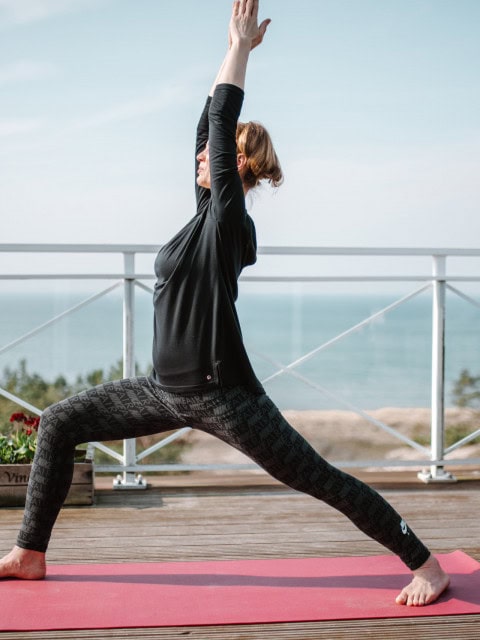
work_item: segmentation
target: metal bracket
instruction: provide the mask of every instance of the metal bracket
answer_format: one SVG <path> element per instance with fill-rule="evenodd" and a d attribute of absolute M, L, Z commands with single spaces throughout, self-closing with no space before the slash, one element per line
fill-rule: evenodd
<path fill-rule="evenodd" d="M 147 489 L 147 483 L 141 474 L 138 474 L 133 480 L 123 477 L 119 473 L 113 482 L 113 489 L 118 490 L 143 490 Z"/>
<path fill-rule="evenodd" d="M 427 484 L 440 483 L 446 484 L 449 483 L 456 483 L 457 479 L 454 475 L 441 469 L 435 469 L 435 472 L 424 470 L 416 475 L 421 481 Z"/>

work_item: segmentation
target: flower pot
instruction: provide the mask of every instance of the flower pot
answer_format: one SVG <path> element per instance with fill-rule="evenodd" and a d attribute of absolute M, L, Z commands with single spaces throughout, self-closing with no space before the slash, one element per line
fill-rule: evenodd
<path fill-rule="evenodd" d="M 32 464 L 0 464 L 0 507 L 5 507 L 24 506 L 26 495 L 28 482 Z M 71 487 L 66 499 L 65 505 L 89 505 L 93 504 L 94 487 L 93 480 L 93 465 L 91 461 L 75 463 L 74 468 L 74 473 Z"/>

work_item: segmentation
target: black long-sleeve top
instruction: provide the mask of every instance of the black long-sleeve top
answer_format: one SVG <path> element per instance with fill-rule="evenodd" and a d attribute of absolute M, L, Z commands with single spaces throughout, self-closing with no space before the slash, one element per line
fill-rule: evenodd
<path fill-rule="evenodd" d="M 171 240 L 160 249 L 155 262 L 156 281 L 154 295 L 153 376 L 160 385 L 170 391 L 184 392 L 219 387 L 244 386 L 257 393 L 265 393 L 254 373 L 244 346 L 235 303 L 238 293 L 238 279 L 243 268 L 256 262 L 256 239 L 254 223 L 246 211 L 242 184 L 237 167 L 236 128 L 244 97 L 243 91 L 234 85 L 221 84 L 216 87 L 213 98 L 208 98 L 197 127 L 195 158 L 195 176 L 197 213 Z M 196 182 L 198 163 L 196 157 L 205 147 L 209 140 L 210 175 L 211 189 L 201 188 Z"/>

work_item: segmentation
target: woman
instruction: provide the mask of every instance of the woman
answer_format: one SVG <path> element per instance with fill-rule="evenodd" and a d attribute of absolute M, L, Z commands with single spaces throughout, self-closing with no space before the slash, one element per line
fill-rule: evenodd
<path fill-rule="evenodd" d="M 45 555 L 53 526 L 71 483 L 74 447 L 81 442 L 138 437 L 188 425 L 211 433 L 247 454 L 270 474 L 287 485 L 322 500 L 344 513 L 357 527 L 398 555 L 413 572 L 413 580 L 397 597 L 398 604 L 423 605 L 434 601 L 447 586 L 449 581 L 436 560 L 396 512 L 380 495 L 358 480 L 332 467 L 288 424 L 266 394 L 253 371 L 244 348 L 236 311 L 237 281 L 242 269 L 256 260 L 255 226 L 245 209 L 245 194 L 264 179 L 278 186 L 284 177 L 266 129 L 255 123 L 237 124 L 242 104 L 245 77 L 250 51 L 263 41 L 269 20 L 257 26 L 258 0 L 236 0 L 229 26 L 229 48 L 202 114 L 197 131 L 196 166 L 197 215 L 158 253 L 155 265 L 157 279 L 154 296 L 155 323 L 152 376 L 110 382 L 49 407 L 42 416 L 37 451 L 31 476 L 23 522 L 14 549 L 0 561 L 0 576 L 39 580 L 46 574 Z"/>

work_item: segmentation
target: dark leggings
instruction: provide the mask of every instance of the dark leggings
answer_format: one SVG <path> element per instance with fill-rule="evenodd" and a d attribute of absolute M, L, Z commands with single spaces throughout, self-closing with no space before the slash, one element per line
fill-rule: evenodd
<path fill-rule="evenodd" d="M 397 513 L 378 493 L 362 482 L 330 465 L 287 422 L 267 395 L 256 395 L 241 387 L 197 393 L 177 394 L 164 391 L 151 378 L 142 377 L 121 380 L 101 385 L 60 402 L 45 410 L 40 423 L 37 451 L 32 469 L 23 521 L 17 542 L 19 547 L 46 552 L 53 526 L 68 492 L 72 479 L 75 447 L 80 443 L 139 437 L 188 426 L 210 433 L 243 452 L 275 478 L 296 490 L 307 493 L 341 511 L 361 530 L 400 557 L 409 568 L 415 570 L 427 560 L 429 551 Z"/>

